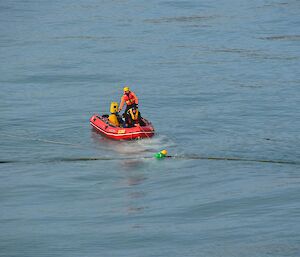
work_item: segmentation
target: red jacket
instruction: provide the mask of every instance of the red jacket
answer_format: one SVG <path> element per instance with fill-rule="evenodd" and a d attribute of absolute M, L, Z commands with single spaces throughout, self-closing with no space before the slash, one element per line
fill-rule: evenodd
<path fill-rule="evenodd" d="M 124 105 L 125 102 L 127 105 L 138 104 L 138 99 L 134 92 L 130 91 L 129 94 L 124 93 L 124 94 L 121 98 L 121 102 L 119 108 L 119 110 L 123 110 L 122 109 Z"/>

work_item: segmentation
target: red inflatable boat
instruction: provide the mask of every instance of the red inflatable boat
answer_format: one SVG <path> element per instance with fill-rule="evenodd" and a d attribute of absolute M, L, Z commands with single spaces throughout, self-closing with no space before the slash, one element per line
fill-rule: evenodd
<path fill-rule="evenodd" d="M 109 138 L 117 140 L 128 140 L 144 138 L 149 138 L 153 136 L 155 132 L 151 122 L 143 118 L 142 118 L 145 124 L 145 126 L 139 126 L 128 128 L 118 127 L 113 125 L 108 122 L 108 115 L 105 115 L 101 116 L 97 114 L 94 114 L 90 119 L 90 124 L 99 132 L 103 135 Z"/>

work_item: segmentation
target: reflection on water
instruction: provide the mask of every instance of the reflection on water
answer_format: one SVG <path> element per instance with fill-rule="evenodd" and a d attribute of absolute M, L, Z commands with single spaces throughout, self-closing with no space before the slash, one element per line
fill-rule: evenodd
<path fill-rule="evenodd" d="M 131 160 L 122 160 L 120 169 L 121 168 L 127 171 L 134 170 L 140 170 L 138 169 L 142 170 L 142 169 L 145 165 L 145 160 L 141 159 L 133 159 Z"/>
<path fill-rule="evenodd" d="M 138 176 L 138 175 L 135 177 L 132 176 L 128 177 L 127 182 L 128 185 L 131 186 L 136 186 L 141 184 L 146 178 L 143 176 Z M 141 195 L 140 193 L 137 195 Z"/>
<path fill-rule="evenodd" d="M 145 189 L 144 191 L 143 186 L 143 182 L 147 179 L 146 177 L 142 172 L 142 170 L 138 171 L 136 170 L 138 169 L 129 169 L 129 167 L 130 167 L 134 168 L 136 164 L 140 166 L 139 162 L 138 164 L 134 161 L 126 161 L 127 165 L 129 162 L 128 170 L 126 170 L 126 172 L 125 181 L 124 181 L 129 188 L 126 199 L 127 201 L 127 205 L 126 203 L 127 208 L 126 210 L 128 214 L 132 214 L 143 213 L 146 208 L 147 210 L 147 206 L 145 206 L 145 202 L 146 202 L 144 199 L 146 195 Z M 140 227 L 139 223 L 134 225 L 136 227 Z"/>

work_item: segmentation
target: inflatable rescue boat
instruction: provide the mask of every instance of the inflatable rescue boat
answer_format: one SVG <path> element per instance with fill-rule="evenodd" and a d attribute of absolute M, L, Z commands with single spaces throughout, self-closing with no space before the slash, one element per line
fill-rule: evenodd
<path fill-rule="evenodd" d="M 140 126 L 140 125 L 127 128 L 122 127 L 113 125 L 109 121 L 108 115 L 103 115 L 101 116 L 97 114 L 94 114 L 90 119 L 90 123 L 94 128 L 95 129 L 103 135 L 109 138 L 117 140 L 128 140 L 145 138 L 149 138 L 153 136 L 155 132 L 154 128 L 150 122 L 144 118 L 142 118 L 143 122 L 144 122 L 144 126 Z"/>
<path fill-rule="evenodd" d="M 90 123 L 94 128 L 96 130 L 106 137 L 117 140 L 127 140 L 145 138 L 151 138 L 154 134 L 154 128 L 151 123 L 151 122 L 139 116 L 140 118 L 140 123 L 136 124 L 136 126 L 126 127 L 122 126 L 119 121 L 120 118 L 118 114 L 118 103 L 112 101 L 110 108 L 110 115 L 104 115 L 94 114 L 90 119 Z"/>

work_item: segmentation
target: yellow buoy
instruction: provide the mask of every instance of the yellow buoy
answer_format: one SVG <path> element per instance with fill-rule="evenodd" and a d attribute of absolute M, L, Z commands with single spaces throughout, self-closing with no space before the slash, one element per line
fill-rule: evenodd
<path fill-rule="evenodd" d="M 168 153 L 166 149 L 162 150 L 160 153 L 164 154 L 162 155 L 167 155 Z"/>

